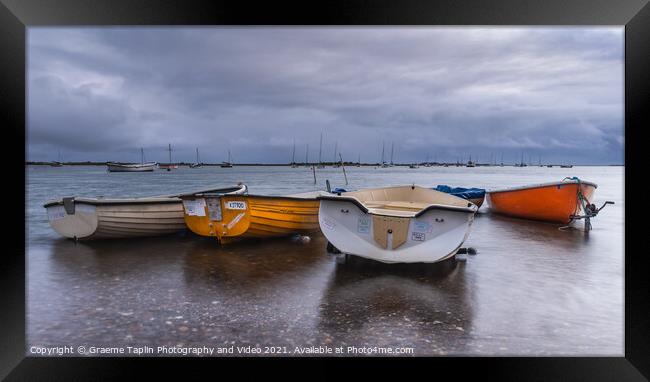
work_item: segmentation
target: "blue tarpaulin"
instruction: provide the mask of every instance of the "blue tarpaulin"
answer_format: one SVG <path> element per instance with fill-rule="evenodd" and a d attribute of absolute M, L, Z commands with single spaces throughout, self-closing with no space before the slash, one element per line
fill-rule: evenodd
<path fill-rule="evenodd" d="M 471 199 L 480 198 L 484 197 L 485 193 L 485 189 L 475 188 L 465 188 L 459 187 L 453 188 L 449 186 L 445 185 L 438 185 L 435 190 L 442 192 L 448 193 L 455 196 L 460 197 L 464 199 Z"/>

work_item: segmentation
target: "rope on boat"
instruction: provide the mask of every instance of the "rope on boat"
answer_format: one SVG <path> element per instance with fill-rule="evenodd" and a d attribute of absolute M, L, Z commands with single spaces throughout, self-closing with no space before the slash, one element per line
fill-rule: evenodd
<path fill-rule="evenodd" d="M 567 226 L 559 227 L 560 230 L 564 230 L 570 228 L 570 224 L 576 220 L 585 219 L 585 232 L 591 231 L 592 227 L 590 219 L 597 216 L 600 210 L 601 210 L 608 204 L 615 204 L 611 201 L 607 201 L 598 209 L 595 204 L 589 202 L 589 201 L 584 195 L 582 191 L 582 184 L 580 178 L 573 176 L 575 177 L 565 177 L 562 181 L 568 180 L 566 179 L 577 181 L 577 194 L 576 196 L 580 204 L 576 209 L 572 215 L 570 215 L 570 219 Z M 584 215 L 579 215 L 580 208 L 584 211 Z"/>

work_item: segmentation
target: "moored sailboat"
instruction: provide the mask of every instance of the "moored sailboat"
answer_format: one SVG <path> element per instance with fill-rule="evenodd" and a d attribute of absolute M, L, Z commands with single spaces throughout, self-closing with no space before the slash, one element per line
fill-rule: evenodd
<path fill-rule="evenodd" d="M 178 164 L 176 164 L 172 163 L 172 157 L 171 155 L 172 151 L 171 144 L 168 144 L 169 161 L 168 163 L 163 165 L 159 165 L 159 168 L 164 169 L 168 170 L 166 171 L 170 171 L 173 169 L 177 169 L 179 168 Z"/>
<path fill-rule="evenodd" d="M 198 168 L 202 167 L 203 164 L 200 162 L 199 157 L 199 151 L 197 147 L 196 149 L 196 162 L 192 164 L 189 165 L 190 168 Z"/>
<path fill-rule="evenodd" d="M 144 152 L 142 147 L 141 150 L 141 164 L 133 163 L 128 163 L 106 162 L 108 172 L 153 172 L 157 164 L 156 162 L 151 162 L 145 163 L 144 158 Z"/>
<path fill-rule="evenodd" d="M 229 149 L 228 152 L 228 161 L 226 162 L 222 162 L 222 165 L 221 163 L 220 167 L 225 168 L 232 168 L 233 166 L 231 160 L 231 154 Z"/>

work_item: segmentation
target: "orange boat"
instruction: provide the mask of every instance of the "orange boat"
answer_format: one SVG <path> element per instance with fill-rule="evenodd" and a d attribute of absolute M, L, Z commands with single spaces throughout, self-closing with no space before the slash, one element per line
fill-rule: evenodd
<path fill-rule="evenodd" d="M 228 243 L 237 238 L 263 238 L 285 236 L 296 234 L 307 234 L 319 230 L 318 214 L 320 201 L 316 199 L 318 192 L 310 192 L 285 196 L 245 195 L 228 195 L 204 193 L 189 194 L 180 196 L 183 202 L 185 223 L 192 232 L 202 236 L 215 237 L 222 244 Z"/>
<path fill-rule="evenodd" d="M 600 210 L 607 204 L 613 204 L 613 202 L 606 202 L 600 209 L 591 203 L 597 184 L 573 178 L 566 178 L 562 181 L 517 187 L 487 192 L 488 203 L 492 212 L 521 218 L 567 224 L 585 219 L 585 230 L 591 229 L 590 218 L 595 217 Z"/>

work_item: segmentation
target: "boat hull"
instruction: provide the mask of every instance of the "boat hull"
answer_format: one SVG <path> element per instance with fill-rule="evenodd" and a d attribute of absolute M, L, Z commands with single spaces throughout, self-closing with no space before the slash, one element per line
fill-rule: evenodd
<path fill-rule="evenodd" d="M 178 194 L 137 198 L 97 198 L 71 197 L 51 201 L 45 204 L 49 222 L 53 229 L 62 236 L 78 240 L 159 236 L 181 232 L 187 229 L 184 218 L 183 204 Z M 247 190 L 246 185 L 240 184 L 234 187 L 214 188 L 194 192 L 230 194 L 244 194 Z"/>
<path fill-rule="evenodd" d="M 186 229 L 183 217 L 183 209 L 180 199 L 174 198 L 173 200 L 156 202 L 138 203 L 93 204 L 75 201 L 72 213 L 68 213 L 63 205 L 56 204 L 46 207 L 49 221 L 52 228 L 63 237 L 81 240 L 158 236 L 180 232 Z"/>
<path fill-rule="evenodd" d="M 155 163 L 147 164 L 136 164 L 128 165 L 108 163 L 107 168 L 109 172 L 151 172 L 155 170 L 156 164 Z"/>
<path fill-rule="evenodd" d="M 319 219 L 321 230 L 330 243 L 343 253 L 362 257 L 386 263 L 434 263 L 453 257 L 469 235 L 474 216 L 474 211 L 456 211 L 444 209 L 430 209 L 416 217 L 391 217 L 378 215 L 364 211 L 354 203 L 342 200 L 321 200 Z"/>
<path fill-rule="evenodd" d="M 578 196 L 578 187 L 587 200 L 591 203 L 596 188 L 596 184 L 585 182 L 558 182 L 550 184 L 538 185 L 507 190 L 491 191 L 487 193 L 488 201 L 491 211 L 499 214 L 526 219 L 567 224 L 571 221 L 571 216 L 583 213 Z"/>
<path fill-rule="evenodd" d="M 314 197 L 295 197 L 248 195 L 242 195 L 211 197 L 182 195 L 185 212 L 185 223 L 192 232 L 202 236 L 214 237 L 224 244 L 237 239 L 250 238 L 265 238 L 287 236 L 297 234 L 308 234 L 319 230 L 318 217 L 319 201 Z"/>

